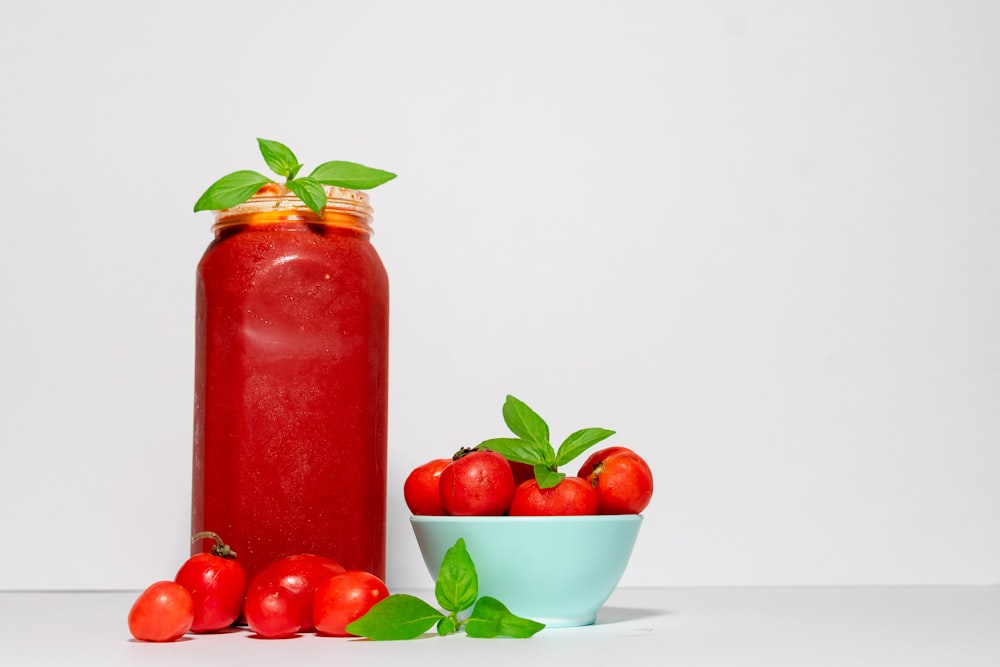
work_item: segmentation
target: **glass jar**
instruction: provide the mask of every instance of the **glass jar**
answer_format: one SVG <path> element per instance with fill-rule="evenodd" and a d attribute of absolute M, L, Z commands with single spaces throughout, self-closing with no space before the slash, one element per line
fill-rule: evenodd
<path fill-rule="evenodd" d="M 372 213 L 366 193 L 327 186 L 328 201 L 322 215 L 312 212 L 283 186 L 266 186 L 246 203 L 215 213 L 214 238 L 198 265 L 197 280 L 192 533 L 207 530 L 217 533 L 235 550 L 249 578 L 271 562 L 292 553 L 314 553 L 332 558 L 346 568 L 364 570 L 384 578 L 387 418 L 388 282 L 384 266 L 370 242 Z M 193 553 L 212 546 L 204 541 L 191 547 Z"/>

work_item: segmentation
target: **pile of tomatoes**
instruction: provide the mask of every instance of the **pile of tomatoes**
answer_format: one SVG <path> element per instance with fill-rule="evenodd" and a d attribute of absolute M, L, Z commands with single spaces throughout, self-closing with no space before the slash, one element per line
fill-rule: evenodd
<path fill-rule="evenodd" d="M 248 584 L 244 570 L 230 550 L 214 534 L 206 533 L 218 540 L 211 552 L 193 555 L 183 564 L 173 580 L 156 582 L 141 593 L 131 608 L 128 618 L 129 630 L 137 640 L 159 642 L 174 641 L 189 632 L 210 633 L 230 627 L 242 616 L 251 630 L 259 636 L 269 638 L 289 637 L 299 632 L 314 632 L 334 636 L 349 636 L 345 626 L 366 613 L 376 603 L 390 594 L 384 582 L 373 574 L 362 571 L 348 571 L 331 559 L 313 554 L 290 555 L 276 561 L 257 574 Z"/>
<path fill-rule="evenodd" d="M 257 574 L 250 582 L 234 554 L 216 534 L 207 532 L 195 535 L 193 539 L 213 539 L 217 542 L 210 552 L 192 555 L 181 567 L 172 581 L 157 581 L 140 594 L 127 617 L 130 631 L 138 641 L 171 642 L 188 633 L 210 633 L 228 628 L 242 619 L 256 635 L 268 638 L 290 637 L 301 631 L 334 636 L 350 636 L 345 627 L 365 614 L 373 605 L 390 595 L 383 581 L 367 571 L 348 571 L 330 558 L 313 554 L 290 555 L 276 561 Z M 542 488 L 537 479 L 553 479 L 527 464 L 509 460 L 498 452 L 480 448 L 462 450 L 451 459 L 436 459 L 414 469 L 404 482 L 404 499 L 411 512 L 418 515 L 487 516 L 587 515 L 592 514 L 638 514 L 646 508 L 654 491 L 650 466 L 637 454 L 626 447 L 607 447 L 591 454 L 575 476 L 560 476 L 558 482 Z"/>
<path fill-rule="evenodd" d="M 649 503 L 653 490 L 652 474 L 647 463 L 631 449 L 617 446 L 602 449 L 590 455 L 575 476 L 565 476 L 554 486 L 542 488 L 536 479 L 534 467 L 523 463 L 510 461 L 497 452 L 478 449 L 460 451 L 453 459 L 435 459 L 415 468 L 404 482 L 404 500 L 414 515 L 489 516 L 509 515 L 514 516 L 616 514 L 641 513 Z"/>

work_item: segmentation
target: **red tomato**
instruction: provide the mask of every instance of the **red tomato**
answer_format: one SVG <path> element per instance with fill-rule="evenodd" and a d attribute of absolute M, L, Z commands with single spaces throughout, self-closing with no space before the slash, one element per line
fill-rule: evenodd
<path fill-rule="evenodd" d="M 330 577 L 345 572 L 344 568 L 331 559 L 313 554 L 298 554 L 284 557 L 268 566 L 255 576 L 248 589 L 244 613 L 247 621 L 253 630 L 255 622 L 259 627 L 265 627 L 264 619 L 259 616 L 252 619 L 250 614 L 259 612 L 289 616 L 284 627 L 295 626 L 297 630 L 310 632 L 316 629 L 312 618 L 313 597 L 317 586 Z M 274 588 L 284 588 L 290 596 L 289 604 L 284 604 L 284 596 L 280 596 L 282 605 L 274 604 L 269 607 L 263 604 L 261 598 L 274 595 Z M 262 636 L 271 636 L 265 632 L 254 629 Z"/>
<path fill-rule="evenodd" d="M 566 476 L 554 487 L 541 489 L 535 479 L 527 480 L 517 487 L 509 511 L 510 516 L 590 515 L 598 513 L 598 498 L 596 490 L 585 480 L 579 477 Z"/>
<path fill-rule="evenodd" d="M 210 537 L 217 541 L 211 552 L 193 555 L 182 565 L 175 577 L 175 582 L 185 587 L 191 594 L 194 604 L 194 618 L 191 628 L 194 633 L 211 632 L 229 627 L 235 622 L 242 610 L 247 586 L 247 578 L 242 566 L 235 559 L 235 555 L 215 533 L 200 533 L 192 539 Z"/>
<path fill-rule="evenodd" d="M 653 491 L 653 480 L 651 470 L 645 461 L 633 451 L 624 447 L 610 447 L 597 451 L 590 455 L 579 471 L 579 476 L 587 479 L 596 490 L 598 498 L 598 514 L 621 514 L 640 513 L 649 504 Z"/>
<path fill-rule="evenodd" d="M 299 609 L 293 593 L 275 581 L 253 586 L 247 596 L 244 608 L 244 615 L 250 629 L 261 637 L 273 639 L 289 637 L 301 630 Z"/>
<path fill-rule="evenodd" d="M 414 469 L 405 480 L 403 489 L 405 502 L 410 510 L 414 515 L 444 515 L 444 511 L 438 489 L 440 476 L 445 467 L 452 463 L 452 459 L 435 459 Z"/>
<path fill-rule="evenodd" d="M 509 462 L 499 453 L 491 451 L 472 451 L 453 462 L 442 471 L 439 483 L 439 492 L 444 510 L 449 514 L 457 516 L 485 516 L 502 515 L 507 511 L 514 493 L 514 485 L 513 476 Z"/>
<path fill-rule="evenodd" d="M 535 478 L 534 470 L 534 466 L 521 462 L 509 461 L 512 471 L 516 488 L 525 481 Z"/>
<path fill-rule="evenodd" d="M 191 594 L 183 586 L 171 581 L 160 581 L 151 585 L 139 595 L 130 610 L 128 617 L 128 627 L 133 637 L 141 641 L 162 642 L 174 641 L 184 635 L 191 627 L 193 619 L 193 602 Z"/>
<path fill-rule="evenodd" d="M 352 636 L 345 629 L 347 625 L 364 615 L 375 603 L 389 596 L 389 591 L 381 579 L 367 572 L 361 571 L 349 571 L 332 577 L 318 586 L 314 598 L 313 615 L 317 631 L 323 634 L 337 636 Z"/>

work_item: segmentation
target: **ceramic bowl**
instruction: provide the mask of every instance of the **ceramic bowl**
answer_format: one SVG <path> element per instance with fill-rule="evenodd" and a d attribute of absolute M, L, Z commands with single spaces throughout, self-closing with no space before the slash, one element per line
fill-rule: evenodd
<path fill-rule="evenodd" d="M 478 572 L 479 594 L 497 598 L 515 614 L 545 623 L 547 627 L 568 627 L 594 624 L 598 611 L 614 590 L 627 567 L 643 516 L 635 514 L 543 517 L 491 517 L 411 516 L 411 523 L 427 569 L 435 581 L 444 553 L 462 537 Z"/>

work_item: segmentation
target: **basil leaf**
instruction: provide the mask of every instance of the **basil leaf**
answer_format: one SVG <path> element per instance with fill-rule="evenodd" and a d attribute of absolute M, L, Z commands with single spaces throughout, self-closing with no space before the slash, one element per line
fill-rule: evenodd
<path fill-rule="evenodd" d="M 552 465 L 554 461 L 554 454 L 551 445 L 543 445 L 518 438 L 495 438 L 483 441 L 477 447 L 488 449 L 499 453 L 509 460 L 525 463 L 531 465 Z"/>
<path fill-rule="evenodd" d="M 217 211 L 241 204 L 252 197 L 265 183 L 271 183 L 271 179 L 264 175 L 255 171 L 245 170 L 235 172 L 226 175 L 210 185 L 194 204 L 194 212 L 203 211 Z"/>
<path fill-rule="evenodd" d="M 327 195 L 322 185 L 317 180 L 307 177 L 291 180 L 286 183 L 287 187 L 312 210 L 318 214 L 321 213 L 327 202 Z"/>
<path fill-rule="evenodd" d="M 508 395 L 502 409 L 504 421 L 513 433 L 523 439 L 542 444 L 549 445 L 549 428 L 545 421 L 527 405 L 515 397 Z"/>
<path fill-rule="evenodd" d="M 441 618 L 437 625 L 437 632 L 439 636 L 445 636 L 450 634 L 454 634 L 457 630 L 457 625 L 455 619 L 449 615 L 445 617 Z"/>
<path fill-rule="evenodd" d="M 555 487 L 565 478 L 566 474 L 553 471 L 547 466 L 536 465 L 534 468 L 535 479 L 538 484 L 539 488 L 544 489 Z"/>
<path fill-rule="evenodd" d="M 561 466 L 568 463 L 593 445 L 613 435 L 616 431 L 600 428 L 586 428 L 575 432 L 568 436 L 558 449 L 556 456 L 556 465 Z"/>
<path fill-rule="evenodd" d="M 331 161 L 318 165 L 309 176 L 324 184 L 361 190 L 373 188 L 395 178 L 397 174 L 365 166 L 357 163 L 344 161 Z"/>
<path fill-rule="evenodd" d="M 474 604 L 478 596 L 478 579 L 475 567 L 466 547 L 464 539 L 459 538 L 454 545 L 446 551 L 442 561 L 435 586 L 435 595 L 438 602 L 446 611 L 459 612 L 469 608 Z"/>
<path fill-rule="evenodd" d="M 351 162 L 333 161 L 322 164 L 314 170 L 311 176 L 299 179 L 295 178 L 303 166 L 288 146 L 276 141 L 258 138 L 258 146 L 267 165 L 277 174 L 284 177 L 286 185 L 315 212 L 320 213 L 326 202 L 326 194 L 319 195 L 322 184 L 336 185 L 358 189 L 370 189 L 395 178 L 396 174 Z M 203 193 L 194 206 L 194 211 L 226 209 L 244 202 L 251 198 L 263 184 L 275 181 L 255 171 L 243 170 L 228 175 L 218 180 Z"/>
<path fill-rule="evenodd" d="M 423 634 L 438 622 L 444 615 L 419 598 L 404 594 L 394 594 L 379 601 L 364 615 L 346 626 L 346 632 L 379 641 L 413 639 Z"/>
<path fill-rule="evenodd" d="M 251 198 L 264 184 L 272 182 L 270 178 L 253 170 L 240 170 L 227 175 L 221 178 L 214 183 L 203 193 L 194 206 L 194 212 L 205 210 L 219 210 L 228 208 L 244 202 Z"/>
<path fill-rule="evenodd" d="M 477 603 L 464 627 L 467 635 L 471 637 L 482 638 L 490 638 L 500 636 L 516 638 L 528 638 L 544 628 L 544 624 L 514 615 L 500 601 L 488 596 L 484 596 Z"/>
<path fill-rule="evenodd" d="M 298 161 L 293 152 L 286 146 L 280 142 L 258 138 L 257 139 L 260 150 L 269 168 L 277 174 L 288 179 L 293 179 L 302 166 Z"/>

